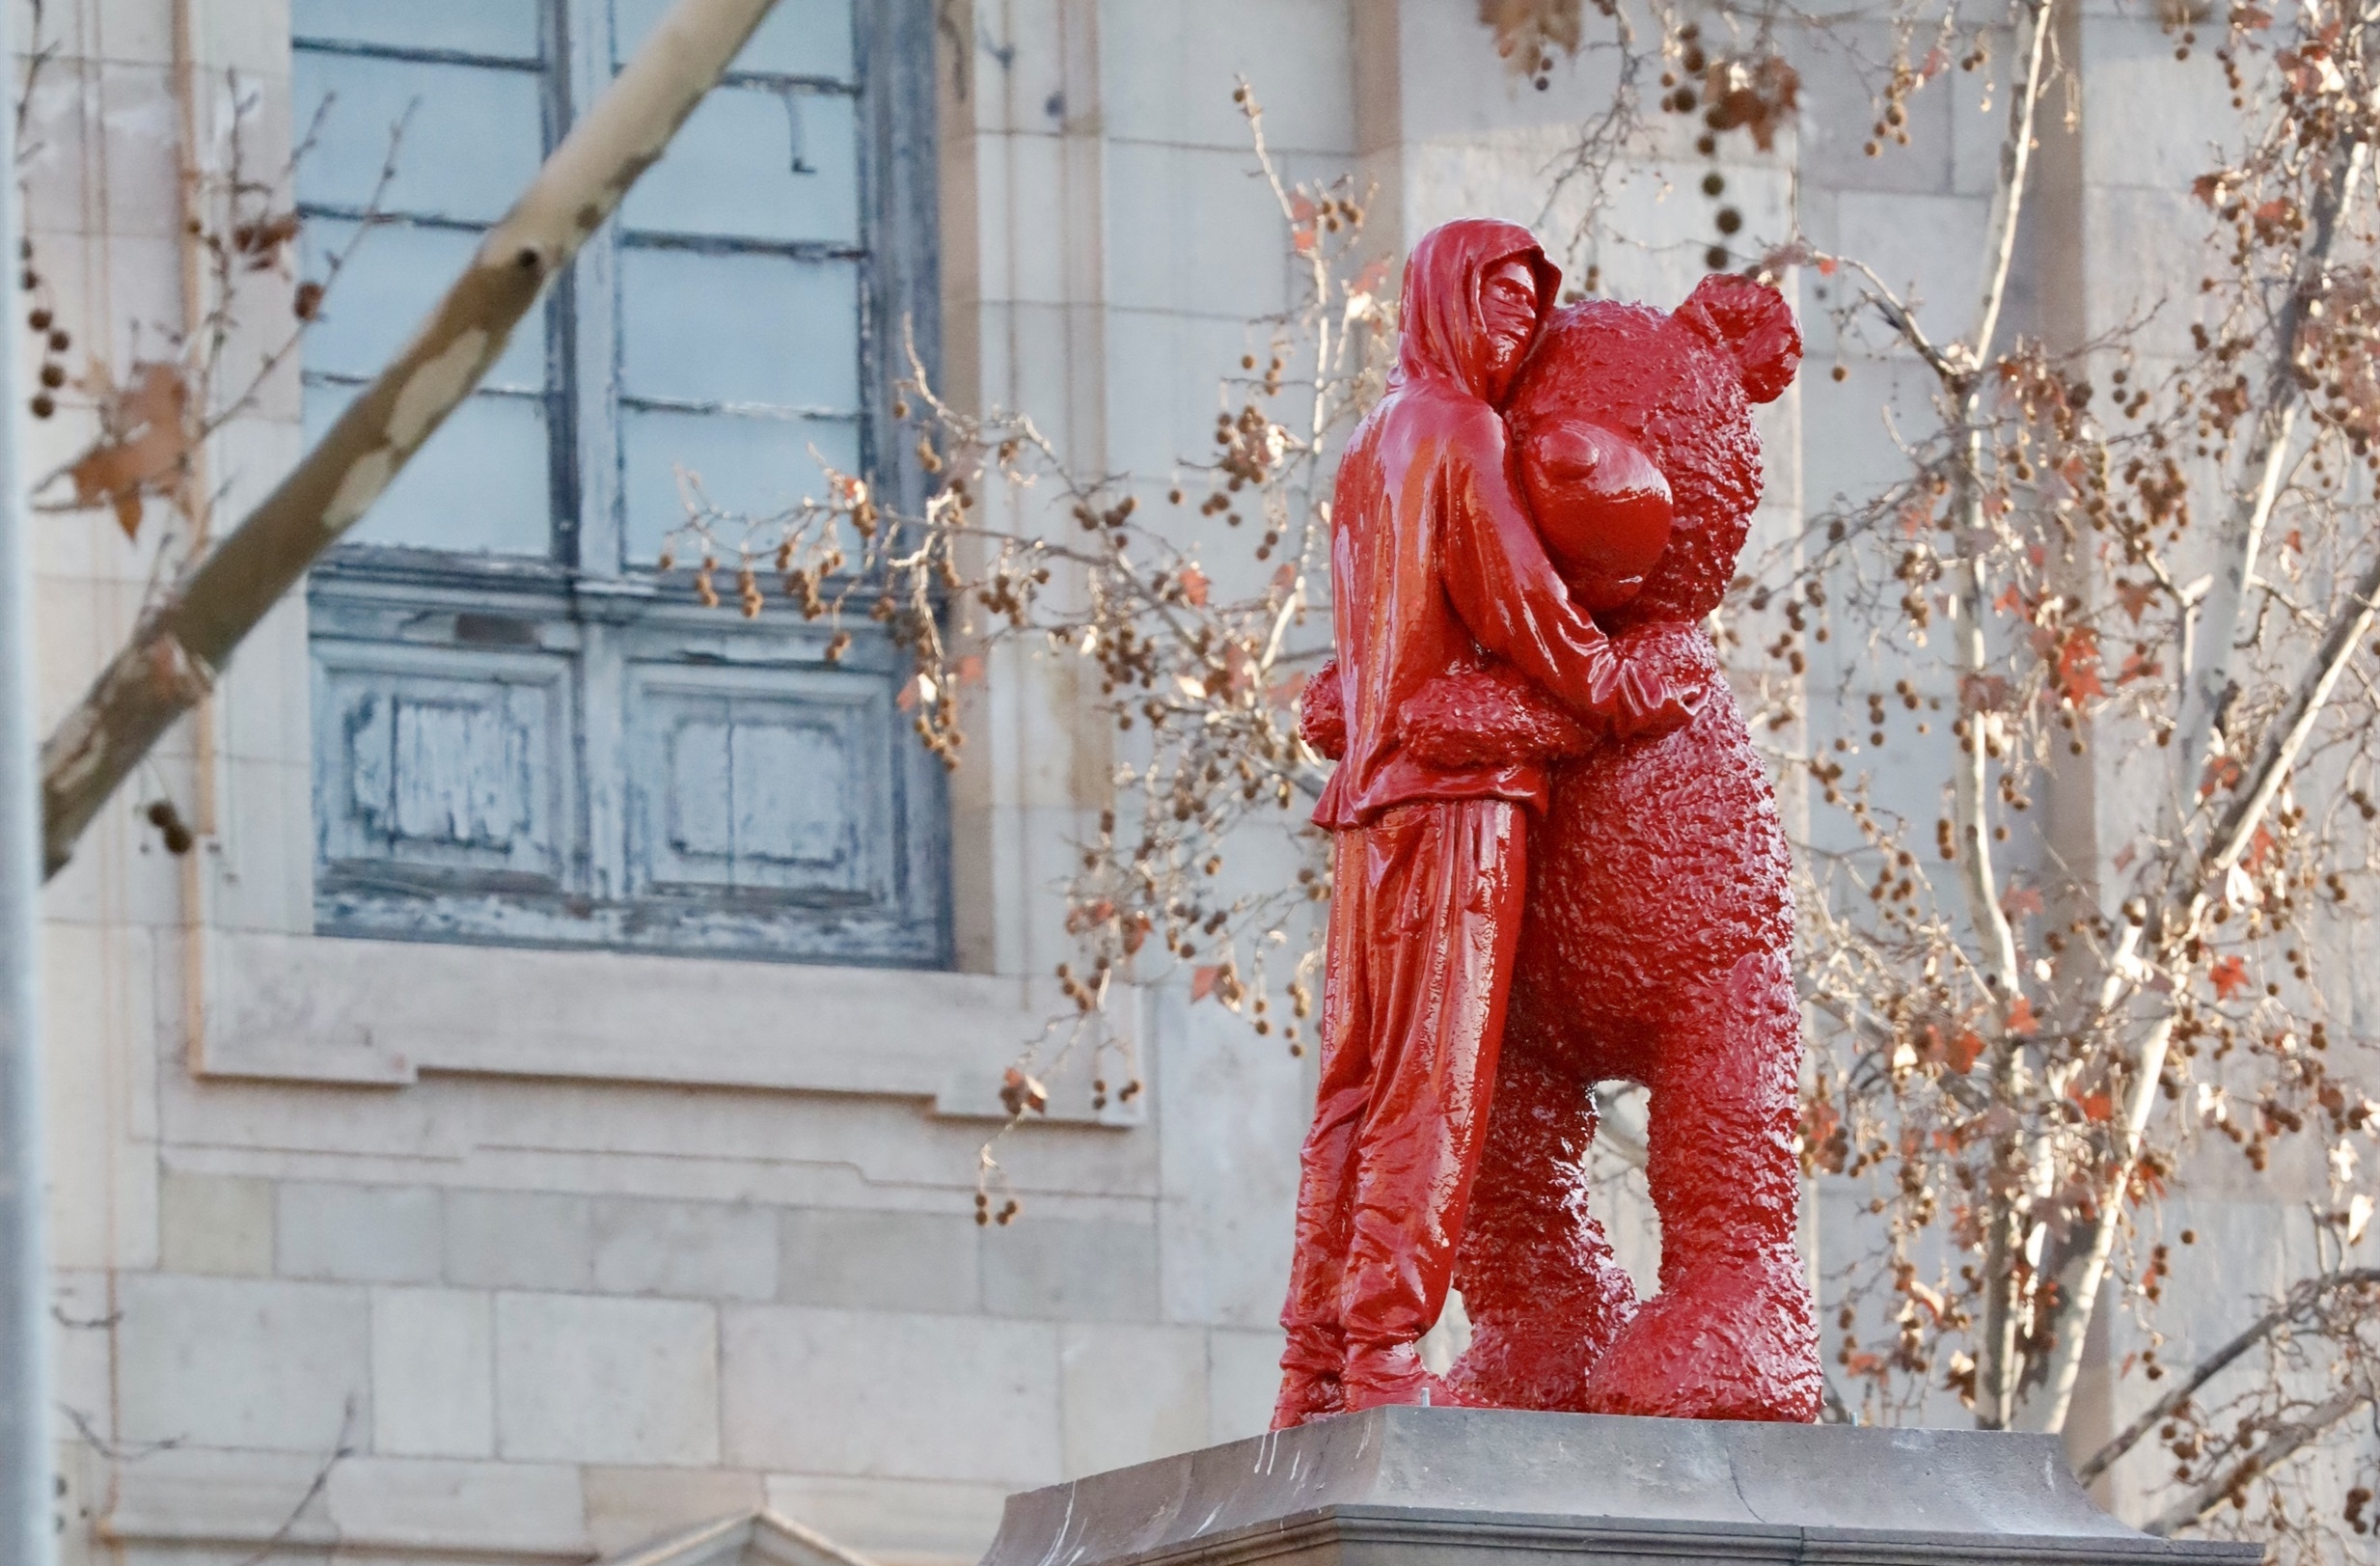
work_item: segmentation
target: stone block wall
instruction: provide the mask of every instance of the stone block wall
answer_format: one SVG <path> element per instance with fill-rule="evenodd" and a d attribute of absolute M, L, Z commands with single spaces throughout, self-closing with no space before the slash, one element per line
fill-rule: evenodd
<path fill-rule="evenodd" d="M 231 1539 L 271 1534 L 319 1466 L 335 1476 L 305 1519 L 352 1548 L 388 1543 L 366 1520 L 418 1506 L 424 1526 L 454 1497 L 542 1497 L 511 1529 L 505 1554 L 611 1549 L 729 1509 L 720 1497 L 769 1495 L 852 1547 L 898 1560 L 971 1557 L 1008 1491 L 1255 1432 L 1269 1414 L 1277 1340 L 1270 1331 L 1168 1318 L 1160 1306 L 1160 1232 L 1146 1208 L 1135 1218 L 1045 1218 L 984 1229 L 959 1211 L 869 1210 L 168 1171 L 160 1185 L 164 1263 L 155 1271 L 66 1274 L 64 1399 L 123 1454 L 99 1494 L 77 1494 L 127 1544 L 181 1541 L 189 1494 L 205 1489 L 214 1528 Z M 71 1472 L 99 1483 L 96 1453 L 73 1442 Z M 404 1497 L 441 1472 L 463 1488 Z"/>

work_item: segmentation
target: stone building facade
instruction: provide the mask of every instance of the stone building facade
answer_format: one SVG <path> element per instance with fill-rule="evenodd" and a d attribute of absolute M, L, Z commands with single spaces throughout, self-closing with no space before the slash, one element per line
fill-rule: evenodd
<path fill-rule="evenodd" d="M 1104 796 L 1110 758 L 1063 665 L 996 659 L 962 772 L 913 800 L 930 928 L 918 948 L 738 948 L 624 934 L 576 946 L 526 925 L 387 921 L 340 835 L 366 784 L 324 758 L 364 709 L 340 706 L 342 670 L 430 681 L 501 654 L 507 702 L 651 667 L 742 670 L 751 646 L 674 621 L 603 619 L 582 576 L 636 580 L 636 540 L 588 566 L 606 472 L 635 474 L 578 444 L 565 463 L 579 563 L 490 581 L 334 569 L 260 628 L 200 722 L 181 727 L 48 889 L 48 1030 L 67 1558 L 203 1564 L 356 1552 L 420 1562 L 582 1561 L 692 1524 L 764 1506 L 895 1566 L 972 1560 L 1011 1490 L 1259 1431 L 1270 1409 L 1295 1166 L 1312 1070 L 1172 982 L 1128 1000 L 1150 1087 L 1142 1105 L 1092 1112 L 1078 1089 L 1000 1148 L 1024 1221 L 978 1227 L 971 1197 L 1002 1067 L 1055 1005 L 1052 967 L 1070 952 L 1053 886 Z M 1469 0 L 785 0 L 803 26 L 857 26 L 858 53 L 745 85 L 797 100 L 794 158 L 834 156 L 830 109 L 855 100 L 871 203 L 903 169 L 926 219 L 887 262 L 938 321 L 944 382 L 962 402 L 1031 410 L 1079 468 L 1162 486 L 1208 432 L 1216 381 L 1294 296 L 1281 218 L 1255 179 L 1233 80 L 1254 84 L 1287 173 L 1369 179 L 1383 249 L 1463 211 L 1538 217 L 1549 165 L 1599 91 L 1594 57 L 1559 67 L 1546 94 L 1506 72 Z M 442 53 L 376 37 L 395 0 L 65 0 L 18 1 L 18 36 L 51 46 L 29 100 L 26 222 L 61 317 L 119 375 L 206 304 L 185 239 L 184 160 L 226 158 L 235 117 L 260 166 L 276 166 L 306 127 L 309 52 L 463 71 L 514 69 L 500 41 Z M 1970 293 L 1999 122 L 1944 93 L 1919 99 L 1916 147 L 1887 159 L 1809 133 L 1727 170 L 1754 235 L 1782 237 L 1793 200 L 1811 235 L 1954 312 Z M 2182 216 L 2152 136 L 2095 137 L 2099 124 L 2182 125 L 2191 112 L 2132 69 L 2162 51 L 2155 25 L 2094 11 L 2078 25 L 2089 72 L 2078 118 L 2058 130 L 2032 309 L 2112 320 Z M 1768 537 L 1788 536 L 1809 497 L 1859 487 L 1890 453 L 1874 409 L 1922 399 L 1908 364 L 1856 353 L 1769 410 Z M 42 691 L 60 712 L 123 638 L 155 564 L 103 511 L 40 516 Z M 617 899 L 601 822 L 631 839 L 639 783 L 600 772 L 634 745 L 635 706 L 557 745 L 582 770 L 551 783 L 586 840 L 447 830 L 471 897 L 543 853 Z M 275 370 L 204 454 L 214 515 L 233 519 L 292 459 L 343 365 L 317 348 Z M 1667 302 L 1683 295 L 1709 240 L 1703 206 L 1644 168 L 1618 192 L 1604 288 Z M 578 25 L 628 32 L 638 0 L 518 0 L 533 56 Z M 2260 1192 L 2201 1222 L 2230 1223 L 2248 1294 L 2284 1277 Z M 610 352 L 599 309 L 563 322 L 576 408 Z M 29 429 L 31 473 L 70 458 L 92 427 L 73 408 Z M 753 685 L 701 701 L 783 701 L 800 651 L 749 658 Z M 140 807 L 172 797 L 202 835 L 195 853 L 168 854 Z M 602 79 L 577 36 L 542 58 L 582 93 Z M 466 34 L 507 7 L 455 0 L 420 12 Z M 1801 279 L 1814 365 L 1836 354 L 1814 278 Z M 452 494 L 511 494 L 519 473 L 462 465 Z M 636 414 L 687 410 L 621 382 L 616 452 Z M 1814 97 L 1864 98 L 1859 81 L 1812 66 Z M 892 130 L 865 118 L 872 94 L 910 95 Z M 451 628 L 426 641 L 384 628 L 399 610 Z M 259 364 L 279 333 L 260 325 L 230 350 Z M 803 265 L 851 258 L 803 239 L 780 250 Z M 847 418 L 862 429 L 882 386 L 858 386 Z M 1856 1220 L 1830 1198 L 1813 1237 Z M 531 371 L 522 404 L 563 394 Z"/>

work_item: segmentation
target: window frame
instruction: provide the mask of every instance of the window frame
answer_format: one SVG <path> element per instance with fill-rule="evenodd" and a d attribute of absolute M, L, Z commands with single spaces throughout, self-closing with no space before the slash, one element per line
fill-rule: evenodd
<path fill-rule="evenodd" d="M 892 701 L 907 668 L 878 628 L 852 626 L 853 647 L 834 665 L 823 655 L 829 631 L 776 606 L 755 621 L 700 606 L 683 571 L 668 579 L 627 560 L 623 486 L 620 256 L 631 244 L 615 219 L 596 233 L 546 301 L 550 543 L 545 559 L 350 542 L 330 552 L 310 582 L 315 694 L 315 927 L 321 934 L 618 948 L 793 960 L 945 967 L 952 961 L 947 791 L 943 769 L 914 739 Z M 869 764 L 885 772 L 886 799 L 869 804 L 891 840 L 863 846 L 883 862 L 886 893 L 864 908 L 738 886 L 662 887 L 636 849 L 640 829 L 650 838 L 657 762 L 634 695 L 667 672 L 718 687 L 717 702 L 764 686 L 789 703 L 833 685 L 833 710 L 867 704 Z M 559 679 L 565 710 L 550 760 L 560 872 L 540 885 L 480 867 L 379 862 L 338 851 L 346 778 L 333 759 L 343 734 L 334 681 L 358 665 L 396 672 L 424 662 L 495 681 Z M 727 81 L 858 96 L 860 457 L 869 481 L 906 507 L 919 504 L 927 481 L 913 453 L 889 439 L 895 383 L 905 371 L 904 319 L 927 367 L 939 363 L 932 0 L 853 0 L 854 85 L 731 71 Z M 614 76 L 613 0 L 539 0 L 546 150 Z M 407 58 L 439 51 L 371 50 Z"/>

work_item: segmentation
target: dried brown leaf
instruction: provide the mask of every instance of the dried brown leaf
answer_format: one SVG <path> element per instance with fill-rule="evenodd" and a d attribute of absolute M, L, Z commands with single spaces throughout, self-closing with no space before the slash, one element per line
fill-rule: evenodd
<path fill-rule="evenodd" d="M 187 386 L 178 365 L 154 363 L 139 367 L 132 384 L 119 392 L 100 375 L 94 378 L 102 391 L 101 421 L 105 436 L 69 469 L 79 506 L 110 505 L 127 538 L 136 537 L 144 515 L 144 493 L 175 488 L 191 452 Z"/>

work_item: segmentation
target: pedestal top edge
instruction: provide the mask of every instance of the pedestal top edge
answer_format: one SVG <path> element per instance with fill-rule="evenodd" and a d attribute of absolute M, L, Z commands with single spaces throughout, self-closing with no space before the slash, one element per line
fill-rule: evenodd
<path fill-rule="evenodd" d="M 1868 1542 L 1899 1549 L 1929 1539 L 1956 1558 L 2233 1561 L 2260 1559 L 2257 1547 L 2150 1539 L 2100 1511 L 2072 1477 L 2056 1437 L 2004 1432 L 1690 1421 L 1513 1411 L 1400 1408 L 1370 1411 L 1094 1475 L 1012 1497 L 984 1566 L 1133 1566 L 1193 1555 L 1241 1560 L 1272 1552 L 1265 1536 L 1306 1526 L 1418 1529 L 1428 1533 L 1557 1530 L 1608 1539 L 1623 1531 L 1802 1542 L 1789 1559 L 1824 1541 L 1828 1558 L 1860 1559 Z"/>

